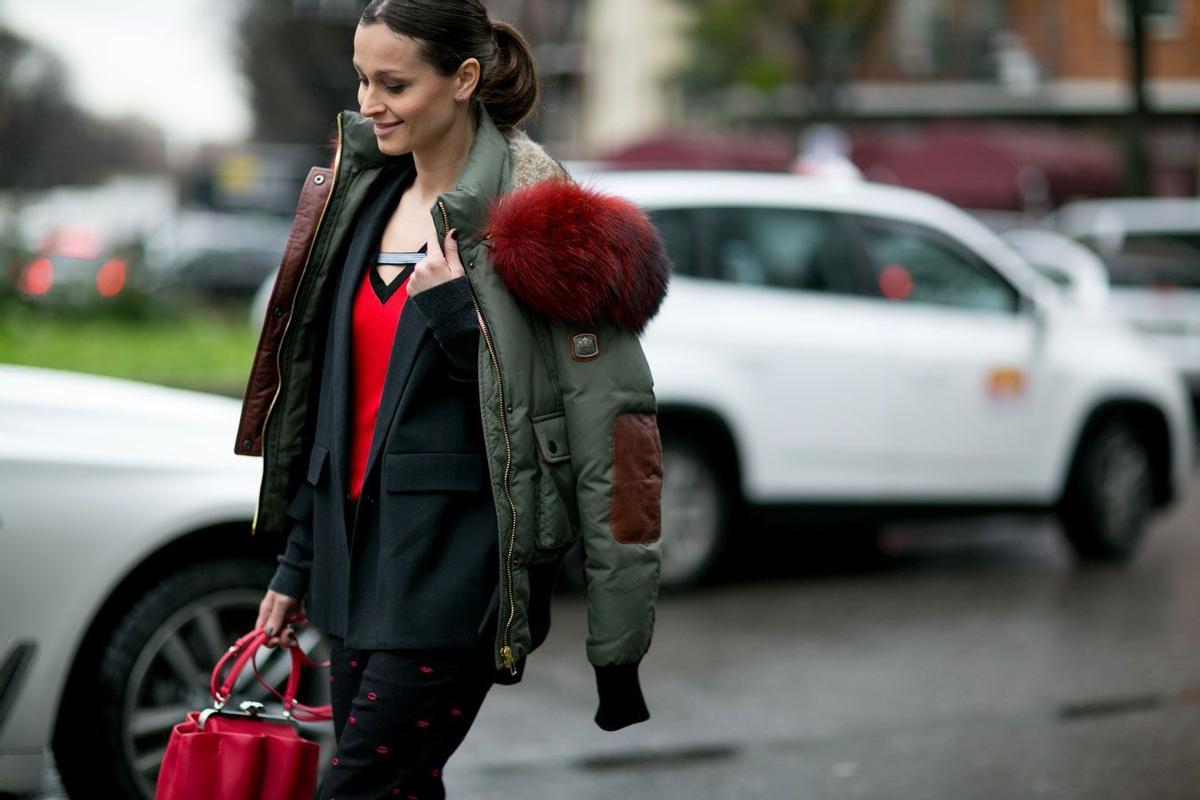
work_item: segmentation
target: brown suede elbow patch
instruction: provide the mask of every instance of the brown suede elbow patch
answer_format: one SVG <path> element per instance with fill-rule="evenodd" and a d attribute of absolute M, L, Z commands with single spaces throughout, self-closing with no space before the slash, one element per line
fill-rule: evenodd
<path fill-rule="evenodd" d="M 611 530 L 615 539 L 622 543 L 647 543 L 657 541 L 661 533 L 662 451 L 656 414 L 652 412 L 626 412 L 618 415 L 614 423 L 612 435 L 612 476 L 613 482 L 610 517 Z"/>

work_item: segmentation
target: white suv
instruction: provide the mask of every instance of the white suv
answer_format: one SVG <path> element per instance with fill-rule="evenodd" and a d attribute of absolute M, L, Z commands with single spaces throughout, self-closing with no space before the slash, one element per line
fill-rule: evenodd
<path fill-rule="evenodd" d="M 581 177 L 586 184 L 627 197 L 652 213 L 676 268 L 663 308 L 645 333 L 644 345 L 654 373 L 664 448 L 663 584 L 689 584 L 704 575 L 730 539 L 731 521 L 740 511 L 790 505 L 880 522 L 913 513 L 1018 509 L 1056 511 L 1072 547 L 1082 558 L 1121 559 L 1135 552 L 1151 513 L 1184 493 L 1192 466 L 1191 418 L 1184 385 L 1169 363 L 1122 326 L 1076 310 L 1005 242 L 968 214 L 927 194 L 862 182 L 831 182 L 774 173 L 598 172 Z"/>

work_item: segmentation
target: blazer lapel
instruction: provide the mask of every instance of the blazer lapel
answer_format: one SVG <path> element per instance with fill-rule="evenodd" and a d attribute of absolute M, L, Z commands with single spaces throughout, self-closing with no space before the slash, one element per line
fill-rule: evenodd
<path fill-rule="evenodd" d="M 378 249 L 383 230 L 410 179 L 411 160 L 406 159 L 397 165 L 385 167 L 370 195 L 364 202 L 356 219 L 339 279 L 332 310 L 335 357 L 330 372 L 333 405 L 332 419 L 337 430 L 331 444 L 331 457 L 338 474 L 339 484 L 347 494 L 349 490 L 349 462 L 353 412 L 352 335 L 354 298 L 360 281 Z M 403 319 L 409 309 L 405 308 L 397 335 L 398 343 L 404 330 Z M 387 381 L 392 381 L 390 365 Z"/>

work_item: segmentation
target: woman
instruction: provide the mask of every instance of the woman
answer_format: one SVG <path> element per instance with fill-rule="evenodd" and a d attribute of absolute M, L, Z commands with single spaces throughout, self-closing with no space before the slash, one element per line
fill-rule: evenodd
<path fill-rule="evenodd" d="M 533 109 L 538 93 L 531 50 L 514 27 L 490 20 L 479 0 L 373 0 L 364 11 L 353 42 L 361 112 L 341 112 L 333 165 L 310 171 L 276 283 L 246 393 L 236 451 L 265 458 L 254 531 L 290 533 L 257 621 L 275 633 L 270 644 L 296 645 L 286 623 L 302 612 L 331 638 L 331 691 L 337 747 L 322 797 L 445 796 L 440 771 L 466 733 L 492 683 L 515 683 L 548 630 L 550 593 L 564 555 L 578 537 L 584 540 L 589 623 L 587 655 L 595 670 L 599 702 L 594 722 L 611 731 L 649 718 L 636 671 L 650 644 L 658 586 L 661 455 L 651 375 L 638 338 L 664 298 L 671 268 L 653 227 L 633 205 L 577 186 L 554 159 L 515 127 Z"/>

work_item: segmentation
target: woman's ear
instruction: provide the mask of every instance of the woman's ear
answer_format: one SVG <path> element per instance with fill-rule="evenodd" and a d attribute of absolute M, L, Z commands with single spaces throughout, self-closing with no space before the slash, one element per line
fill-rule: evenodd
<path fill-rule="evenodd" d="M 457 73 L 456 96 L 469 97 L 476 89 L 481 73 L 481 63 L 474 57 L 465 60 L 460 66 Z"/>

